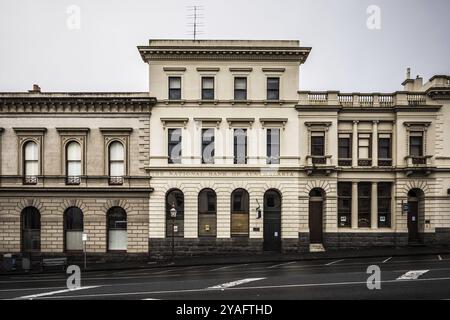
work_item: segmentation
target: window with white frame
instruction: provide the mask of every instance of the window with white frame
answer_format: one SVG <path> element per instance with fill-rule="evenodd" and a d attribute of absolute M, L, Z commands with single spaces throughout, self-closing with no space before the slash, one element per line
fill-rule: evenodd
<path fill-rule="evenodd" d="M 266 137 L 267 137 L 266 141 L 267 149 L 267 164 L 279 164 L 280 162 L 280 129 L 278 128 L 268 128 Z"/>
<path fill-rule="evenodd" d="M 25 182 L 30 184 L 37 183 L 37 177 L 39 174 L 39 147 L 37 143 L 33 141 L 27 141 L 24 146 L 23 156 L 24 160 L 24 167 L 23 171 L 25 178 Z"/>
<path fill-rule="evenodd" d="M 113 141 L 109 146 L 109 168 L 110 184 L 123 184 L 123 177 L 125 174 L 125 152 L 124 145 L 118 141 Z"/>
<path fill-rule="evenodd" d="M 79 183 L 79 178 L 82 173 L 81 164 L 82 166 L 82 160 L 81 145 L 75 141 L 70 141 L 66 146 L 66 174 L 68 178 L 68 183 Z"/>

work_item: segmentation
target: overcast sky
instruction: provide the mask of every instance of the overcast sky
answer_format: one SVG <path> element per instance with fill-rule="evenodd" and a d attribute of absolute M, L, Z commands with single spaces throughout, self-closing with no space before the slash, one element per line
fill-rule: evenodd
<path fill-rule="evenodd" d="M 189 38 L 187 26 L 187 5 L 203 5 L 205 18 L 202 39 L 299 39 L 302 46 L 312 46 L 312 52 L 300 71 L 300 90 L 331 90 L 373 92 L 390 92 L 401 89 L 400 83 L 405 79 L 406 68 L 411 66 L 413 76 L 420 74 L 427 80 L 434 74 L 450 74 L 450 1 L 446 0 L 269 0 L 201 0 L 194 1 L 167 0 L 0 0 L 0 91 L 24 91 L 30 89 L 33 83 L 38 83 L 44 91 L 148 91 L 147 69 L 135 46 L 146 44 L 150 38 Z M 372 10 L 369 15 L 366 10 L 372 5 L 379 7 L 381 20 L 376 20 Z M 73 5 L 80 9 L 79 29 Z"/>

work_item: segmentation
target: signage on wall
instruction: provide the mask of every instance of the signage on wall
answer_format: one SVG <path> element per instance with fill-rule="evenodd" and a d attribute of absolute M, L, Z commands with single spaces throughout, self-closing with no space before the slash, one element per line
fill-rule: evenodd
<path fill-rule="evenodd" d="M 88 241 L 88 237 L 87 233 L 83 233 L 82 236 L 82 240 L 83 242 L 87 242 Z"/>
<path fill-rule="evenodd" d="M 407 204 L 403 204 L 403 211 L 405 212 L 409 212 L 409 204 L 405 203 Z"/>

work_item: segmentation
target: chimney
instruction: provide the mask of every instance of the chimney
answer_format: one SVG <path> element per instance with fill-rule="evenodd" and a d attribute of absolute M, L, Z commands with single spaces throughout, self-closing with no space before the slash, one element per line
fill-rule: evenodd
<path fill-rule="evenodd" d="M 409 68 L 407 68 L 406 79 L 410 79 L 411 73 L 411 68 L 407 67 Z"/>
<path fill-rule="evenodd" d="M 414 81 L 415 80 L 411 79 L 411 68 L 409 67 L 408 66 L 406 74 L 406 78 L 405 81 L 401 84 L 404 86 L 404 90 L 407 91 L 413 91 L 414 89 Z"/>
<path fill-rule="evenodd" d="M 39 85 L 35 84 L 33 84 L 32 90 L 29 90 L 29 93 L 41 93 L 41 89 Z"/>
<path fill-rule="evenodd" d="M 414 89 L 415 91 L 419 91 L 423 86 L 423 78 L 418 75 L 417 76 L 414 82 Z"/>

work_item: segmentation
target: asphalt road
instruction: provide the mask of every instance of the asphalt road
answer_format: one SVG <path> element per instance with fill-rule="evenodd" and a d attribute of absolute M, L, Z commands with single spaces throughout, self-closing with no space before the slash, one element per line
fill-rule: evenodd
<path fill-rule="evenodd" d="M 0 276 L 0 299 L 106 299 L 165 300 L 176 299 L 187 300 L 208 299 L 244 300 L 310 299 L 450 299 L 450 252 L 447 254 L 420 256 L 322 260 L 281 263 L 260 263 L 240 265 L 224 265 L 143 269 L 142 270 L 81 272 L 81 287 L 74 290 L 67 289 L 66 283 L 67 275 L 61 273 L 19 276 Z M 368 277 L 367 268 L 372 265 L 377 265 L 381 270 L 380 289 L 369 290 L 367 286 Z"/>

